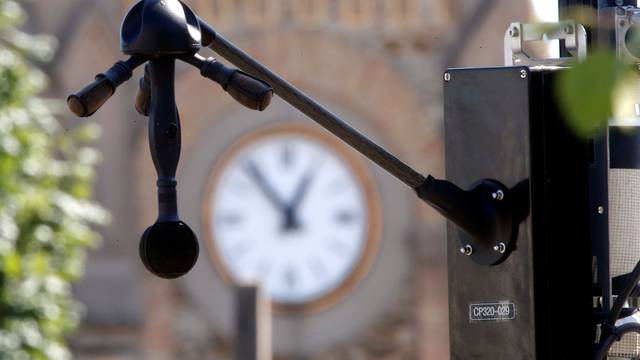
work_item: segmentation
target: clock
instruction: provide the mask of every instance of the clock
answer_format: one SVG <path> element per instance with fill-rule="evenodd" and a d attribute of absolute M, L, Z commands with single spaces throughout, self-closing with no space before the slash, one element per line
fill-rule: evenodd
<path fill-rule="evenodd" d="M 317 128 L 295 122 L 288 122 L 264 127 L 242 136 L 228 147 L 217 160 L 212 170 L 203 203 L 204 229 L 207 249 L 213 264 L 227 283 L 258 281 L 271 299 L 276 311 L 310 311 L 324 308 L 340 300 L 354 288 L 367 272 L 377 254 L 381 229 L 381 208 L 375 181 L 361 158 L 343 143 Z"/>

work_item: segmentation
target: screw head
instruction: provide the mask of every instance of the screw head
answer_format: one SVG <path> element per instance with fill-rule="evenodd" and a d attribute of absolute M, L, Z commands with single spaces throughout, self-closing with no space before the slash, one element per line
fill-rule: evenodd
<path fill-rule="evenodd" d="M 509 30 L 509 35 L 512 37 L 517 37 L 521 34 L 519 34 L 519 29 L 516 27 L 514 27 Z"/>
<path fill-rule="evenodd" d="M 493 247 L 493 250 L 502 254 L 504 254 L 506 251 L 506 244 L 505 244 L 502 242 L 499 243 Z"/>
<path fill-rule="evenodd" d="M 523 80 L 524 79 L 527 77 L 527 71 L 523 69 L 523 70 L 520 71 L 520 76 Z"/>
<path fill-rule="evenodd" d="M 495 191 L 497 192 L 492 193 L 492 197 L 494 200 L 501 201 L 504 199 L 505 195 L 503 191 L 501 190 Z"/>
<path fill-rule="evenodd" d="M 466 245 L 460 248 L 460 253 L 467 256 L 471 256 L 473 253 L 473 247 L 470 245 Z"/>
<path fill-rule="evenodd" d="M 178 131 L 178 127 L 176 123 L 170 123 L 165 130 L 165 135 L 166 135 L 168 139 L 174 139 L 177 135 Z"/>
<path fill-rule="evenodd" d="M 449 82 L 451 79 L 451 74 L 447 72 L 447 73 L 444 74 L 444 81 Z"/>
<path fill-rule="evenodd" d="M 601 215 L 604 214 L 605 210 L 603 206 L 598 206 L 597 211 L 597 213 Z"/>

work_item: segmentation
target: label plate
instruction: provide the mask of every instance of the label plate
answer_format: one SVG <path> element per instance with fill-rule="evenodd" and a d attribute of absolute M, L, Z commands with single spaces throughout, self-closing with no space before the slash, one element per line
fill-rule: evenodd
<path fill-rule="evenodd" d="M 488 321 L 508 321 L 515 320 L 516 316 L 516 307 L 514 303 L 510 302 L 497 302 L 493 303 L 475 303 L 469 305 L 469 319 L 471 322 Z"/>

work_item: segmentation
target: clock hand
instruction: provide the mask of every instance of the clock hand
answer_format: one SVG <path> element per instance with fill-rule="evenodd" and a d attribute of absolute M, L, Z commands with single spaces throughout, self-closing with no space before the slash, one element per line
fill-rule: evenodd
<path fill-rule="evenodd" d="M 298 186 L 294 195 L 291 202 L 289 203 L 288 207 L 293 209 L 297 209 L 304 199 L 312 182 L 315 178 L 315 169 L 309 169 L 304 175 Z"/>
<path fill-rule="evenodd" d="M 311 182 L 312 178 L 308 172 L 301 181 L 296 191 L 293 199 L 290 203 L 286 205 L 285 210 L 285 222 L 283 228 L 285 231 L 290 230 L 297 230 L 300 226 L 297 214 L 297 210 L 308 189 Z"/>
<path fill-rule="evenodd" d="M 315 175 L 321 166 L 321 164 L 317 166 L 312 166 L 319 162 L 314 160 L 310 165 L 304 174 L 302 179 L 299 184 L 290 203 L 286 207 L 285 229 L 296 229 L 300 227 L 297 215 L 297 210 L 299 209 L 300 205 L 305 198 L 312 182 L 315 178 Z"/>
<path fill-rule="evenodd" d="M 287 206 L 280 198 L 277 194 L 275 190 L 269 184 L 263 174 L 258 167 L 252 160 L 248 160 L 246 165 L 244 169 L 249 177 L 255 182 L 258 187 L 272 204 L 273 204 L 275 208 L 282 212 L 286 213 Z"/>

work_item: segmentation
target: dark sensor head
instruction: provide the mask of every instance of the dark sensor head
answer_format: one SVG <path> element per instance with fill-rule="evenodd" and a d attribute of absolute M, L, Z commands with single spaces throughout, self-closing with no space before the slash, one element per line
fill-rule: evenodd
<path fill-rule="evenodd" d="M 180 0 L 142 0 L 132 7 L 126 15 L 121 28 L 121 47 L 124 54 L 153 57 L 168 55 L 174 55 L 193 54 L 201 48 L 201 40 L 202 36 L 199 22 L 194 12 Z"/>
<path fill-rule="evenodd" d="M 142 236 L 139 249 L 141 258 L 143 263 L 148 270 L 155 275 L 167 279 L 173 279 L 181 277 L 190 271 L 196 263 L 199 253 L 199 248 L 198 241 L 193 231 L 184 223 L 180 221 L 173 222 L 164 222 L 156 223 L 147 229 Z"/>

